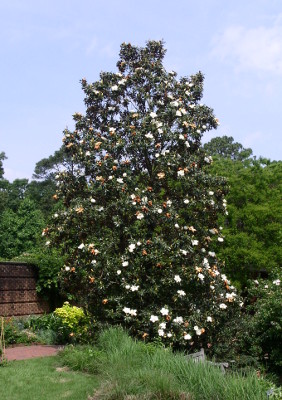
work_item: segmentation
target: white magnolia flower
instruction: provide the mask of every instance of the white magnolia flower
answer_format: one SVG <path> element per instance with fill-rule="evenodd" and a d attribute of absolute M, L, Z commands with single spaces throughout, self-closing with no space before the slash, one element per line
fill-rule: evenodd
<path fill-rule="evenodd" d="M 154 139 L 153 135 L 151 134 L 153 133 L 148 133 L 144 136 L 149 139 Z"/>
<path fill-rule="evenodd" d="M 54 214 L 54 218 L 58 218 L 59 215 L 56 213 Z"/>
<path fill-rule="evenodd" d="M 163 307 L 160 311 L 160 312 L 164 317 L 164 315 L 168 315 L 169 311 L 167 308 Z"/>
<path fill-rule="evenodd" d="M 157 211 L 160 215 L 163 211 L 162 209 L 158 209 Z"/>
<path fill-rule="evenodd" d="M 177 291 L 178 295 L 182 297 L 186 295 L 185 291 L 181 290 L 179 290 Z"/>
<path fill-rule="evenodd" d="M 91 154 L 91 152 L 90 151 L 86 151 L 85 154 L 86 156 L 90 156 Z"/>
<path fill-rule="evenodd" d="M 136 316 L 137 314 L 137 310 L 135 309 L 131 309 L 127 307 L 124 307 L 123 309 L 124 313 L 128 314 L 132 316 Z"/>
<path fill-rule="evenodd" d="M 181 116 L 182 115 L 180 110 L 177 110 L 176 112 L 176 116 Z"/>
<path fill-rule="evenodd" d="M 186 198 L 184 201 L 185 204 L 188 204 L 189 202 L 188 198 L 187 200 Z"/>
<path fill-rule="evenodd" d="M 158 319 L 158 316 L 151 315 L 150 320 L 150 321 L 154 323 L 154 322 L 158 321 L 159 317 Z"/>
<path fill-rule="evenodd" d="M 123 173 L 123 177 L 126 177 L 128 175 L 125 173 Z"/>
<path fill-rule="evenodd" d="M 130 288 L 130 289 L 132 292 L 137 291 L 138 291 L 139 287 L 140 286 L 134 285 L 133 284 Z"/>
<path fill-rule="evenodd" d="M 117 182 L 123 184 L 121 183 L 125 183 L 124 182 L 122 178 L 118 178 L 117 181 Z"/>
<path fill-rule="evenodd" d="M 142 213 L 138 213 L 137 218 L 138 219 L 140 220 L 144 218 L 144 214 Z"/>
<path fill-rule="evenodd" d="M 209 191 L 209 193 L 208 194 L 212 196 L 213 194 L 214 196 L 214 192 L 213 191 Z"/>
<path fill-rule="evenodd" d="M 96 201 L 93 197 L 92 199 L 91 197 L 90 202 L 94 204 L 95 202 L 96 204 Z"/>
<path fill-rule="evenodd" d="M 163 322 L 159 324 L 159 327 L 162 329 L 166 329 L 166 324 L 167 323 Z"/>
<path fill-rule="evenodd" d="M 231 301 L 234 300 L 234 299 L 237 295 L 233 292 L 231 293 L 226 293 L 226 299 L 231 300 Z"/>
<path fill-rule="evenodd" d="M 187 335 L 184 335 L 184 340 L 189 340 L 193 337 L 189 334 L 185 334 Z"/>
<path fill-rule="evenodd" d="M 151 112 L 150 114 L 151 118 L 156 118 L 157 116 L 158 115 L 154 112 Z"/>
<path fill-rule="evenodd" d="M 163 329 L 159 329 L 158 331 L 158 335 L 163 337 L 164 335 L 164 330 Z"/>
<path fill-rule="evenodd" d="M 129 248 L 129 252 L 133 252 L 136 247 L 136 245 L 134 244 L 130 244 L 128 248 Z"/>
<path fill-rule="evenodd" d="M 142 244 L 139 240 L 136 244 L 138 245 L 136 246 L 140 246 Z"/>
<path fill-rule="evenodd" d="M 278 278 L 277 280 L 274 280 L 273 283 L 274 285 L 279 286 L 281 282 Z"/>
<path fill-rule="evenodd" d="M 198 277 L 201 281 L 203 281 L 205 277 L 204 276 L 204 275 L 200 273 L 199 272 Z"/>
<path fill-rule="evenodd" d="M 208 316 L 207 318 L 207 322 L 212 322 L 212 317 Z"/>
<path fill-rule="evenodd" d="M 170 207 L 172 205 L 172 201 L 170 200 L 169 200 L 166 202 L 168 207 Z"/>
<path fill-rule="evenodd" d="M 201 329 L 197 329 L 199 330 L 196 330 L 196 333 L 199 337 L 202 333 L 202 330 Z"/>
<path fill-rule="evenodd" d="M 180 140 L 185 140 L 185 138 L 183 134 L 180 134 L 179 137 Z"/>
<path fill-rule="evenodd" d="M 159 128 L 158 129 L 158 133 L 162 134 L 163 133 L 163 129 Z"/>
<path fill-rule="evenodd" d="M 174 225 L 176 229 L 179 229 L 179 224 L 175 223 L 177 224 Z"/>
<path fill-rule="evenodd" d="M 222 302 L 219 306 L 220 309 L 226 309 L 227 307 L 227 305 L 223 303 Z"/>
<path fill-rule="evenodd" d="M 129 265 L 128 261 L 124 261 L 122 264 L 123 267 L 125 267 Z"/>
<path fill-rule="evenodd" d="M 192 246 L 196 246 L 200 243 L 199 242 L 198 240 L 191 240 Z"/>
<path fill-rule="evenodd" d="M 167 334 L 168 339 L 169 338 L 172 337 L 172 333 L 170 332 L 168 333 Z"/>
<path fill-rule="evenodd" d="M 118 81 L 118 84 L 121 85 L 125 84 L 126 83 L 126 79 L 120 79 L 122 80 Z"/>
<path fill-rule="evenodd" d="M 187 141 L 186 140 L 185 144 L 188 149 L 190 146 L 189 142 Z"/>
<path fill-rule="evenodd" d="M 181 249 L 180 248 L 180 252 L 184 255 L 187 255 L 188 253 L 188 251 Z"/>
<path fill-rule="evenodd" d="M 181 281 L 181 279 L 179 275 L 175 275 L 174 278 L 174 280 L 178 283 L 182 282 Z"/>
<path fill-rule="evenodd" d="M 108 179 L 111 180 L 113 179 L 113 176 L 109 176 Z"/>
<path fill-rule="evenodd" d="M 121 270 L 117 270 L 117 275 L 120 275 L 121 274 Z"/>
<path fill-rule="evenodd" d="M 65 271 L 70 271 L 70 267 L 69 266 L 65 266 Z"/>
<path fill-rule="evenodd" d="M 113 85 L 111 88 L 112 91 L 117 91 L 118 90 L 118 86 L 117 85 Z"/>
<path fill-rule="evenodd" d="M 219 242 L 223 242 L 225 240 L 221 237 L 219 237 L 218 240 Z"/>
<path fill-rule="evenodd" d="M 130 289 L 130 285 L 128 284 L 124 287 L 128 290 Z"/>
<path fill-rule="evenodd" d="M 178 107 L 179 103 L 178 101 L 174 101 L 170 102 L 170 106 L 171 105 L 175 107 Z"/>
<path fill-rule="evenodd" d="M 179 170 L 177 173 L 177 175 L 181 177 L 182 176 L 184 176 L 185 172 L 184 170 Z"/>
<path fill-rule="evenodd" d="M 179 316 L 181 317 L 176 317 L 173 321 L 173 322 L 181 324 L 182 322 L 183 324 L 183 317 Z"/>
<path fill-rule="evenodd" d="M 208 253 L 210 257 L 215 257 L 216 256 L 215 252 L 209 251 Z"/>
<path fill-rule="evenodd" d="M 84 243 L 81 243 L 78 247 L 78 249 L 83 249 L 85 247 Z"/>

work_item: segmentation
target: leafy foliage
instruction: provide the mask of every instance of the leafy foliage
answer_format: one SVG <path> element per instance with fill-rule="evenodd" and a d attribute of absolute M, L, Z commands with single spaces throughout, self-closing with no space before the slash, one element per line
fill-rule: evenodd
<path fill-rule="evenodd" d="M 226 159 L 230 159 L 234 161 L 242 161 L 248 159 L 252 154 L 252 150 L 249 148 L 245 149 L 240 143 L 234 141 L 233 137 L 224 136 L 222 137 L 218 137 L 212 138 L 209 142 L 204 144 L 203 149 L 209 154 L 215 156 L 219 156 Z"/>
<path fill-rule="evenodd" d="M 4 152 L 1 152 L 0 155 L 0 179 L 3 179 L 4 172 L 3 163 L 4 160 L 7 159 L 7 158 Z"/>
<path fill-rule="evenodd" d="M 27 198 L 22 200 L 16 213 L 11 209 L 4 210 L 0 218 L 0 254 L 2 258 L 10 259 L 23 253 L 33 251 L 36 244 L 39 238 L 40 232 L 44 224 L 44 220 L 42 214 L 36 207 L 33 201 Z"/>
<path fill-rule="evenodd" d="M 102 72 L 99 81 L 89 85 L 84 78 L 81 83 L 85 94 L 86 114 L 74 113 L 75 132 L 65 131 L 63 141 L 73 165 L 57 175 L 58 185 L 56 197 L 63 208 L 54 214 L 52 224 L 44 230 L 47 240 L 59 246 L 67 257 L 61 279 L 65 291 L 92 313 L 97 321 L 120 323 L 129 327 L 132 333 L 151 339 L 159 337 L 165 342 L 179 346 L 198 346 L 207 344 L 212 334 L 225 319 L 230 317 L 237 304 L 237 295 L 225 275 L 221 274 L 212 246 L 213 241 L 223 241 L 217 222 L 218 213 L 225 212 L 225 179 L 210 176 L 207 172 L 211 160 L 200 147 L 202 133 L 217 127 L 218 122 L 210 108 L 199 103 L 203 89 L 203 77 L 202 73 L 178 79 L 175 72 L 166 72 L 162 64 L 165 53 L 163 42 L 150 41 L 143 49 L 128 44 L 121 45 L 118 73 Z"/>
<path fill-rule="evenodd" d="M 225 237 L 225 247 L 217 247 L 218 256 L 225 261 L 225 271 L 238 286 L 242 288 L 247 285 L 248 279 L 260 276 L 265 277 L 273 271 L 280 268 L 282 259 L 281 224 L 281 197 L 282 163 L 263 159 L 250 159 L 243 161 L 234 161 L 229 158 L 215 157 L 211 170 L 216 176 L 225 176 L 228 180 L 230 191 L 226 197 L 228 202 L 228 215 L 221 217 L 219 222 L 224 228 L 222 233 Z"/>

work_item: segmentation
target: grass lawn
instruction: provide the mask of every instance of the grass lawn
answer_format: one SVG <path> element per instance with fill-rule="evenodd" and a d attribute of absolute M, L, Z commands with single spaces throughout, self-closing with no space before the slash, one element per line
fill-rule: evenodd
<path fill-rule="evenodd" d="M 20 361 L 13 361 L 0 368 L 0 399 L 7 400 L 57 400 L 61 399 L 74 400 L 87 400 L 88 395 L 92 395 L 99 384 L 97 378 L 84 373 L 71 371 L 66 368 L 62 368 L 58 360 L 58 356 L 52 357 L 38 358 Z"/>

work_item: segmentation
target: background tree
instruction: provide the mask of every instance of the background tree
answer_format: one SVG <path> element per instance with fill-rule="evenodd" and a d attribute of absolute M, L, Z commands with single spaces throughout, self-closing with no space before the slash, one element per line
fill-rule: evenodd
<path fill-rule="evenodd" d="M 225 270 L 232 279 L 241 288 L 247 285 L 248 279 L 260 276 L 266 277 L 269 273 L 280 269 L 282 256 L 281 249 L 281 196 L 282 162 L 272 161 L 261 158 L 257 160 L 253 158 L 243 158 L 236 152 L 232 154 L 221 150 L 221 156 L 215 151 L 207 154 L 214 156 L 214 161 L 211 170 L 216 176 L 220 175 L 227 178 L 230 190 L 227 196 L 228 206 L 228 214 L 219 220 L 223 228 L 223 234 L 225 238 L 225 245 L 217 249 L 219 257 L 225 261 Z M 222 150 L 226 141 L 222 138 L 216 138 L 213 144 L 217 143 Z M 208 142 L 204 148 L 212 150 Z M 242 144 L 238 148 L 243 149 Z"/>
<path fill-rule="evenodd" d="M 0 220 L 0 254 L 3 259 L 10 259 L 20 255 L 25 252 L 30 252 L 34 251 L 42 229 L 44 225 L 44 220 L 41 213 L 30 199 L 26 198 L 21 203 L 16 213 L 13 209 L 6 209 L 3 213 Z"/>
<path fill-rule="evenodd" d="M 54 214 L 52 225 L 44 230 L 47 239 L 61 247 L 66 259 L 62 280 L 65 290 L 92 312 L 96 321 L 125 324 L 135 334 L 152 339 L 157 336 L 169 343 L 194 346 L 207 344 L 224 319 L 230 317 L 237 296 L 225 275 L 221 274 L 214 252 L 209 249 L 213 241 L 223 241 L 217 222 L 218 212 L 225 212 L 225 180 L 206 173 L 211 160 L 200 148 L 202 133 L 217 127 L 217 121 L 211 109 L 199 103 L 203 88 L 203 77 L 202 73 L 178 79 L 175 72 L 166 72 L 162 63 L 165 53 L 162 42 L 150 41 L 143 49 L 125 43 L 121 47 L 117 73 L 101 72 L 99 81 L 89 85 L 84 78 L 81 83 L 85 94 L 86 114 L 74 113 L 76 124 L 74 132 L 65 130 L 63 141 L 74 166 L 60 173 L 58 179 L 57 199 L 62 202 L 62 209 Z"/>
<path fill-rule="evenodd" d="M 234 141 L 233 137 L 223 136 L 221 137 L 217 137 L 213 138 L 207 143 L 203 144 L 203 149 L 209 154 L 215 156 L 217 155 L 226 159 L 230 159 L 236 161 L 242 161 L 247 159 L 251 156 L 253 152 L 250 148 L 245 149 L 240 143 Z"/>
<path fill-rule="evenodd" d="M 3 179 L 4 172 L 3 161 L 8 158 L 6 157 L 5 152 L 1 152 L 0 155 L 0 179 Z"/>

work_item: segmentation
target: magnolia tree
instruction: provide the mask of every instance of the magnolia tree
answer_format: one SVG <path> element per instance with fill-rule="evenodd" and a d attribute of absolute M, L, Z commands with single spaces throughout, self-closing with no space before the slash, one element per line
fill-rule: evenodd
<path fill-rule="evenodd" d="M 202 73 L 177 79 L 175 72 L 167 72 L 163 65 L 165 50 L 162 42 L 149 41 L 143 49 L 129 44 L 122 44 L 117 64 L 118 72 L 101 72 L 99 81 L 90 84 L 82 78 L 82 87 L 85 94 L 86 114 L 74 113 L 76 125 L 73 132 L 66 130 L 63 139 L 64 145 L 73 161 L 72 167 L 57 175 L 57 192 L 54 197 L 62 202 L 62 209 L 54 215 L 52 225 L 44 230 L 48 242 L 57 244 L 67 256 L 67 262 L 61 274 L 63 287 L 78 302 L 90 311 L 97 321 L 124 325 L 135 335 L 150 339 L 158 337 L 168 344 L 211 345 L 214 332 L 238 305 L 236 293 L 225 275 L 221 273 L 212 245 L 215 241 L 224 242 L 217 221 L 218 213 L 226 212 L 225 190 L 226 184 L 223 179 L 210 176 L 207 171 L 212 160 L 200 148 L 202 133 L 217 127 L 218 122 L 210 108 L 200 103 L 203 87 Z"/>

